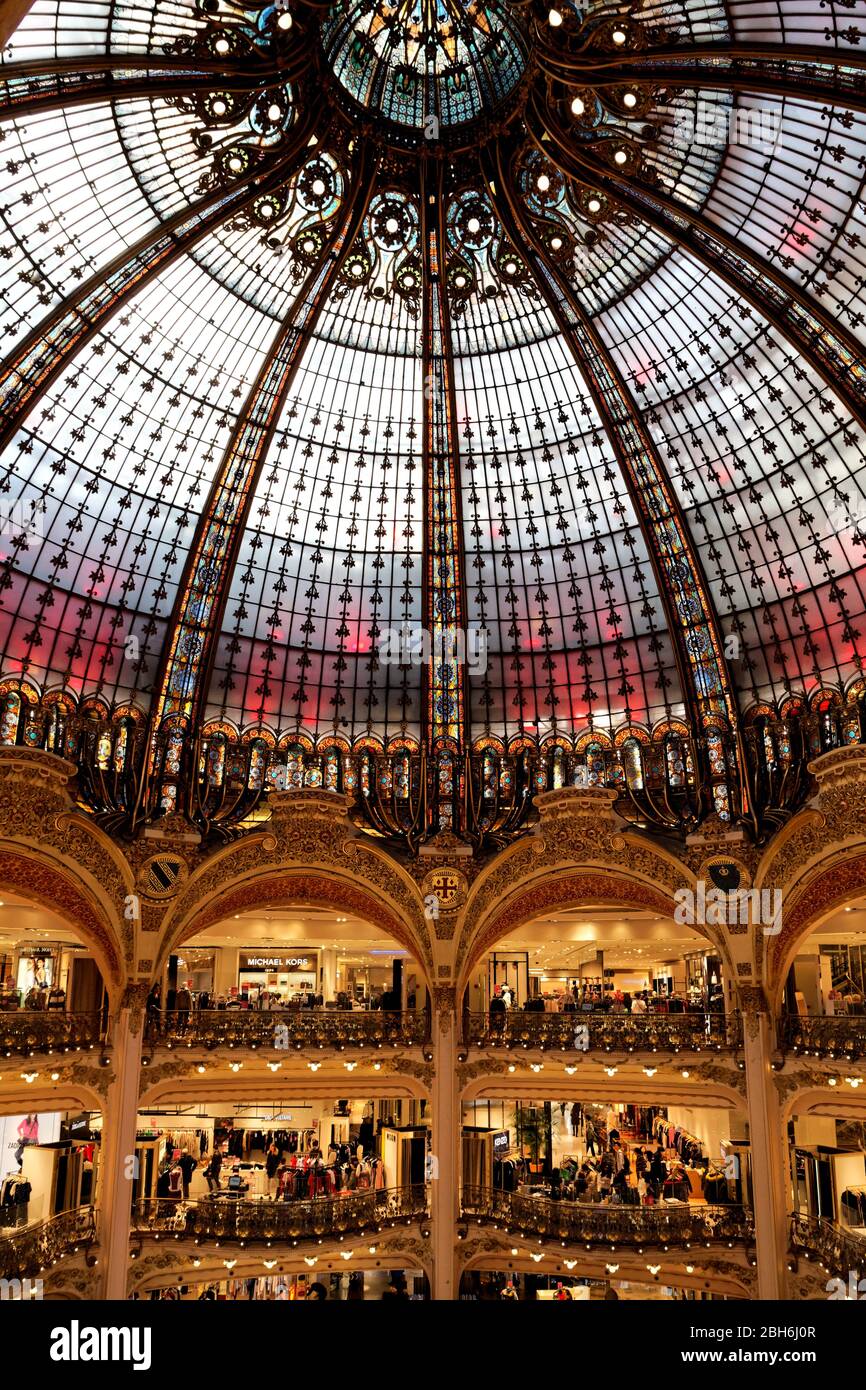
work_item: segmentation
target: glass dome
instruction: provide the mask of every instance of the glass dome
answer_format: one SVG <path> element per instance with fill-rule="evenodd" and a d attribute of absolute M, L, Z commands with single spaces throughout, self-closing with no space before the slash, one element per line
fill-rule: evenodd
<path fill-rule="evenodd" d="M 333 7 L 323 25 L 322 38 L 326 58 L 340 86 L 360 107 L 396 125 L 429 138 L 437 138 L 440 127 L 455 127 L 493 113 L 516 88 L 525 69 L 526 47 L 519 23 L 499 0 L 397 0 L 357 0 Z"/>

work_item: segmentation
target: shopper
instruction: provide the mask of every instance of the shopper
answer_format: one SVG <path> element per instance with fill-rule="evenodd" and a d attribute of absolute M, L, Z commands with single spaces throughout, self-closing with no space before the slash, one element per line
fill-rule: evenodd
<path fill-rule="evenodd" d="M 189 1191 L 192 1174 L 198 1166 L 198 1162 L 194 1159 L 187 1149 L 184 1149 L 181 1154 L 178 1165 L 182 1174 L 182 1183 L 184 1200 L 189 1199 Z"/>
<path fill-rule="evenodd" d="M 204 1176 L 208 1184 L 208 1187 L 211 1194 L 220 1191 L 220 1174 L 223 1160 L 221 1155 L 218 1150 L 215 1150 L 208 1165 L 204 1171 Z"/>
<path fill-rule="evenodd" d="M 267 1150 L 265 1166 L 266 1170 L 268 1193 L 272 1200 L 276 1198 L 279 1184 L 278 1171 L 280 1167 L 280 1155 L 278 1147 L 273 1141 Z"/>
<path fill-rule="evenodd" d="M 314 1301 L 323 1301 L 327 1299 L 327 1292 L 325 1286 L 319 1282 L 311 1284 L 305 1297 L 305 1301 L 311 1300 Z"/>

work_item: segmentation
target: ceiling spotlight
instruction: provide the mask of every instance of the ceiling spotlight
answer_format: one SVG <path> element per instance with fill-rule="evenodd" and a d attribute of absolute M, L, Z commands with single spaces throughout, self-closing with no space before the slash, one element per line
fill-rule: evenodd
<path fill-rule="evenodd" d="M 619 165 L 623 165 L 627 162 L 628 156 L 626 150 L 620 149 L 615 152 L 614 157 L 615 163 Z"/>
<path fill-rule="evenodd" d="M 217 53 L 224 54 L 228 52 L 230 48 L 229 42 L 225 38 L 221 38 L 216 41 L 215 48 Z"/>
<path fill-rule="evenodd" d="M 530 1256 L 534 1262 L 539 1263 L 544 1257 L 544 1252 L 530 1252 Z"/>
<path fill-rule="evenodd" d="M 515 1247 L 516 1248 L 511 1248 L 510 1252 L 512 1256 L 517 1256 L 519 1252 L 517 1248 Z"/>
<path fill-rule="evenodd" d="M 221 116 L 225 114 L 227 110 L 227 105 L 222 99 L 218 99 L 213 102 L 212 107 L 213 113 L 218 116 Z"/>
<path fill-rule="evenodd" d="M 658 1068 L 647 1066 L 643 1068 L 645 1074 L 650 1078 L 656 1074 Z"/>
<path fill-rule="evenodd" d="M 550 178 L 545 174 L 540 174 L 536 182 L 537 187 L 540 192 L 546 192 L 550 187 Z"/>
<path fill-rule="evenodd" d="M 571 111 L 576 116 L 582 116 L 585 112 L 585 101 L 579 96 L 573 99 L 571 103 Z"/>
<path fill-rule="evenodd" d="M 539 1073 L 543 1068 L 543 1064 L 531 1064 L 531 1070 L 535 1073 Z"/>
<path fill-rule="evenodd" d="M 564 1260 L 563 1262 L 566 1268 L 570 1270 L 576 1266 L 577 1262 L 576 1260 Z"/>
<path fill-rule="evenodd" d="M 345 1069 L 350 1072 L 354 1071 L 357 1066 L 357 1062 L 351 1061 L 353 1062 L 345 1062 L 344 1065 Z"/>
<path fill-rule="evenodd" d="M 659 1272 L 661 1268 L 660 1264 L 653 1265 L 648 1263 L 646 1267 L 651 1274 L 655 1275 Z"/>
<path fill-rule="evenodd" d="M 481 225 L 480 220 L 476 217 L 471 217 L 467 223 L 467 229 L 472 236 L 479 232 Z"/>
<path fill-rule="evenodd" d="M 588 202 L 587 206 L 590 213 L 596 214 L 601 211 L 602 205 L 601 201 L 597 198 L 591 198 Z"/>
<path fill-rule="evenodd" d="M 305 1264 L 309 1267 L 313 1267 L 317 1263 L 318 1257 L 305 1256 L 304 1259 Z"/>
<path fill-rule="evenodd" d="M 243 1062 L 233 1062 L 229 1064 L 232 1071 L 236 1074 L 243 1066 Z"/>
<path fill-rule="evenodd" d="M 312 1072 L 316 1072 L 320 1069 L 321 1063 L 313 1062 L 308 1062 L 308 1067 Z"/>
<path fill-rule="evenodd" d="M 38 1074 L 37 1072 L 22 1072 L 21 1077 L 27 1084 L 31 1084 L 36 1078 Z"/>
<path fill-rule="evenodd" d="M 551 9 L 548 16 L 550 25 L 553 27 L 557 27 L 561 26 L 563 19 L 561 12 L 556 9 Z"/>
<path fill-rule="evenodd" d="M 577 1068 L 573 1065 L 567 1065 L 563 1068 L 568 1075 L 573 1075 Z"/>
<path fill-rule="evenodd" d="M 615 29 L 612 34 L 613 43 L 620 46 L 626 42 L 626 32 L 622 29 Z"/>
<path fill-rule="evenodd" d="M 264 1267 L 270 1270 L 276 1266 L 277 1262 L 276 1260 L 263 1260 Z"/>
<path fill-rule="evenodd" d="M 231 157 L 229 161 L 229 168 L 234 172 L 239 172 L 243 166 L 243 160 L 237 155 Z"/>
<path fill-rule="evenodd" d="M 270 121 L 273 122 L 280 120 L 282 113 L 281 107 L 278 104 L 274 103 L 269 106 L 267 114 Z"/>
<path fill-rule="evenodd" d="M 277 22 L 277 27 L 284 31 L 288 31 L 292 26 L 293 21 L 291 14 L 285 11 L 279 15 Z"/>
<path fill-rule="evenodd" d="M 340 1252 L 342 1258 L 347 1261 L 353 1257 L 354 1251 L 352 1250 Z"/>
<path fill-rule="evenodd" d="M 609 1264 L 608 1262 L 605 1266 L 607 1272 L 612 1275 L 616 1273 L 620 1268 L 619 1264 Z"/>
<path fill-rule="evenodd" d="M 623 97 L 623 104 L 630 109 L 635 107 L 637 103 L 637 98 L 635 94 L 630 92 L 626 92 Z"/>
<path fill-rule="evenodd" d="M 282 1067 L 282 1062 L 278 1061 L 276 1062 L 268 1062 L 267 1065 L 272 1073 L 277 1071 Z"/>
<path fill-rule="evenodd" d="M 604 1068 L 608 1077 L 612 1077 L 616 1075 L 618 1070 L 619 1069 L 615 1066 Z"/>
<path fill-rule="evenodd" d="M 683 1079 L 689 1079 L 690 1073 L 687 1069 L 683 1069 L 681 1073 Z"/>
<path fill-rule="evenodd" d="M 237 1263 L 236 1258 L 231 1260 L 223 1260 L 224 1266 L 230 1271 L 234 1268 Z"/>
<path fill-rule="evenodd" d="M 312 192 L 316 197 L 320 197 L 325 193 L 326 189 L 325 181 L 320 178 L 316 178 L 312 184 Z"/>
<path fill-rule="evenodd" d="M 552 250 L 557 251 L 562 248 L 563 242 L 561 237 L 556 236 L 551 239 L 551 243 L 550 243 Z"/>

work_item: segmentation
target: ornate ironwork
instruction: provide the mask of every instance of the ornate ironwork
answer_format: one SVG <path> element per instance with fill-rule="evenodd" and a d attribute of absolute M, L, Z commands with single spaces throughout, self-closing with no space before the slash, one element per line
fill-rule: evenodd
<path fill-rule="evenodd" d="M 428 1211 L 427 1187 L 420 1185 L 402 1188 L 345 1192 L 335 1196 L 289 1201 L 264 1199 L 256 1201 L 236 1199 L 224 1193 L 195 1201 L 148 1199 L 133 1207 L 131 1230 L 134 1236 L 193 1238 L 199 1243 L 209 1240 L 242 1244 L 277 1244 L 283 1242 L 297 1243 L 355 1232 L 373 1231 L 402 1222 L 411 1223 L 425 1217 Z"/>
<path fill-rule="evenodd" d="M 82 1248 L 88 1251 L 96 1238 L 96 1215 L 93 1207 L 87 1206 L 63 1211 L 44 1222 L 23 1228 L 8 1236 L 0 1231 L 0 1278 L 36 1277 L 60 1258 L 77 1252 Z"/>
<path fill-rule="evenodd" d="M 777 1033 L 778 1045 L 783 1052 L 790 1052 L 795 1055 L 858 1060 L 866 1055 L 866 1015 L 858 1015 L 834 1017 L 816 1017 L 784 1014 L 778 1022 Z"/>
<path fill-rule="evenodd" d="M 425 1039 L 428 1025 L 424 1013 L 414 1012 L 317 1010 L 248 1011 L 234 1010 L 195 1010 L 188 1012 L 172 1011 L 148 1014 L 145 1036 L 151 1046 L 215 1048 L 219 1047 L 268 1048 L 278 1051 L 307 1051 L 320 1048 L 375 1048 L 420 1045 Z"/>
<path fill-rule="evenodd" d="M 836 1274 L 846 1276 L 853 1271 L 860 1272 L 866 1269 L 866 1240 L 824 1219 L 795 1213 L 790 1216 L 790 1248 L 793 1253 L 802 1253 L 809 1257 L 814 1257 Z"/>
<path fill-rule="evenodd" d="M 588 1013 L 537 1013 L 511 1010 L 503 1013 L 469 1015 L 465 1041 L 477 1047 L 614 1053 L 661 1052 L 728 1052 L 737 1050 L 742 1044 L 742 1023 L 740 1013 L 722 1014 L 705 1012 L 632 1016 L 598 1012 Z"/>
<path fill-rule="evenodd" d="M 686 1247 L 751 1244 L 755 1238 L 752 1210 L 738 1205 L 662 1203 L 654 1207 L 585 1203 L 564 1199 L 554 1201 L 544 1195 L 463 1185 L 461 1200 L 462 1218 L 494 1223 L 521 1233 L 585 1246 L 628 1247 Z"/>
<path fill-rule="evenodd" d="M 11 1056 L 78 1052 L 98 1048 L 104 1039 L 101 1014 L 97 1012 L 67 1013 L 57 1011 L 20 1009 L 0 1013 L 0 1055 Z"/>

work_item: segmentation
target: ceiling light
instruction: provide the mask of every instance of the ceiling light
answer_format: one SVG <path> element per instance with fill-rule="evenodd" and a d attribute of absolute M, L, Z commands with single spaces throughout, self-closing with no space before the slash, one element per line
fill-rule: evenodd
<path fill-rule="evenodd" d="M 228 41 L 224 37 L 217 40 L 215 47 L 217 53 L 224 54 L 229 51 L 230 45 Z"/>
<path fill-rule="evenodd" d="M 550 25 L 553 27 L 557 27 L 561 26 L 563 19 L 561 12 L 556 9 L 551 9 L 548 16 Z"/>
<path fill-rule="evenodd" d="M 576 116 L 582 116 L 585 112 L 585 103 L 582 98 L 578 96 L 573 99 L 571 103 L 571 111 Z"/>
<path fill-rule="evenodd" d="M 321 1063 L 313 1062 L 308 1062 L 308 1067 L 311 1071 L 316 1072 L 320 1069 Z"/>
<path fill-rule="evenodd" d="M 227 106 L 225 102 L 219 99 L 218 99 L 213 102 L 212 109 L 217 116 L 221 116 L 225 114 L 227 110 Z"/>
<path fill-rule="evenodd" d="M 530 1256 L 534 1262 L 539 1263 L 544 1257 L 544 1252 L 530 1252 Z"/>
<path fill-rule="evenodd" d="M 287 32 L 292 26 L 293 21 L 290 13 L 284 11 L 279 17 L 277 21 L 277 24 L 280 29 Z"/>
<path fill-rule="evenodd" d="M 237 1073 L 243 1066 L 243 1062 L 230 1062 L 230 1068 L 233 1072 Z"/>
<path fill-rule="evenodd" d="M 647 1264 L 646 1268 L 651 1274 L 655 1275 L 659 1272 L 661 1268 L 660 1264 L 655 1265 Z"/>
<path fill-rule="evenodd" d="M 614 159 L 618 165 L 623 165 L 627 162 L 628 156 L 626 150 L 620 149 L 615 152 Z"/>
<path fill-rule="evenodd" d="M 554 251 L 558 251 L 563 246 L 562 238 L 556 236 L 551 239 L 551 247 Z"/>
<path fill-rule="evenodd" d="M 309 1267 L 313 1267 L 317 1262 L 318 1257 L 305 1256 L 304 1259 L 305 1264 Z"/>
<path fill-rule="evenodd" d="M 597 198 L 591 198 L 587 205 L 590 212 L 594 214 L 600 212 L 602 205 L 601 201 Z"/>
<path fill-rule="evenodd" d="M 269 120 L 273 122 L 280 120 L 282 114 L 281 107 L 277 104 L 273 102 L 268 109 L 267 115 Z"/>
<path fill-rule="evenodd" d="M 476 217 L 471 217 L 467 223 L 467 229 L 473 236 L 479 232 L 481 225 L 480 220 Z"/>
<path fill-rule="evenodd" d="M 615 1274 L 620 1268 L 619 1264 L 606 1264 L 605 1267 L 606 1271 L 610 1274 Z"/>
<path fill-rule="evenodd" d="M 326 192 L 326 183 L 320 178 L 318 178 L 313 181 L 312 187 L 312 191 L 315 196 L 320 197 Z"/>
<path fill-rule="evenodd" d="M 637 98 L 635 94 L 630 92 L 626 92 L 623 97 L 623 104 L 630 109 L 634 107 L 637 103 Z"/>
<path fill-rule="evenodd" d="M 550 178 L 545 174 L 541 174 L 538 178 L 536 182 L 538 190 L 545 193 L 550 187 Z"/>
<path fill-rule="evenodd" d="M 618 1068 L 615 1066 L 611 1067 L 607 1067 L 604 1069 L 609 1077 L 616 1076 Z"/>
<path fill-rule="evenodd" d="M 617 29 L 613 31 L 612 37 L 614 44 L 620 46 L 626 42 L 626 34 L 624 30 L 620 29 Z"/>

